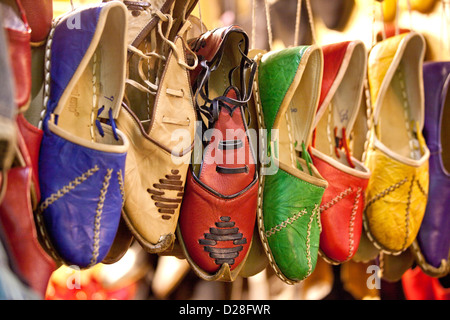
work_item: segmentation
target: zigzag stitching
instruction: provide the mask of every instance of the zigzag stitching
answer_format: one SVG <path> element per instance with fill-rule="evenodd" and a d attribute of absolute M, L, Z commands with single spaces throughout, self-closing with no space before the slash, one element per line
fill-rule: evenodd
<path fill-rule="evenodd" d="M 93 240 L 94 242 L 92 256 L 90 263 L 90 267 L 97 263 L 97 258 L 99 254 L 100 228 L 101 220 L 105 198 L 113 170 L 114 169 L 108 169 L 104 179 L 103 186 L 100 193 L 99 201 L 97 205 L 96 214 L 94 222 L 94 236 Z"/>
<path fill-rule="evenodd" d="M 350 187 L 348 188 L 342 192 L 337 196 L 325 204 L 321 206 L 320 207 L 320 212 L 326 211 L 344 198 L 352 193 L 352 188 Z"/>
<path fill-rule="evenodd" d="M 40 205 L 40 208 L 41 212 L 48 208 L 48 207 L 66 194 L 72 190 L 77 186 L 84 182 L 91 176 L 100 169 L 98 168 L 97 164 L 94 168 L 90 169 L 84 173 L 80 176 L 76 178 L 67 185 L 63 187 L 55 193 L 53 193 L 50 197 L 46 198 L 44 202 Z"/>
<path fill-rule="evenodd" d="M 374 202 L 379 200 L 395 190 L 396 189 L 397 189 L 408 181 L 408 178 L 405 178 L 399 182 L 395 184 L 390 186 L 376 195 L 371 199 L 367 202 L 366 209 L 374 203 Z"/>

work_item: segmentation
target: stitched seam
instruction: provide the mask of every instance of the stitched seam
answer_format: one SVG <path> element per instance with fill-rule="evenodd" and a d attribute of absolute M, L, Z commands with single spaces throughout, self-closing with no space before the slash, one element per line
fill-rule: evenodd
<path fill-rule="evenodd" d="M 99 237 L 100 231 L 101 221 L 105 198 L 113 170 L 114 169 L 108 169 L 104 179 L 103 186 L 101 190 L 99 200 L 97 205 L 96 214 L 94 222 L 94 236 L 93 240 L 94 242 L 92 256 L 89 267 L 96 264 L 99 253 L 99 243 L 100 239 Z"/>
<path fill-rule="evenodd" d="M 291 162 L 294 167 L 295 167 L 295 160 L 294 156 L 295 152 L 294 149 L 294 145 L 292 135 L 290 122 L 292 121 L 289 118 L 288 112 L 286 112 L 285 115 L 287 127 L 288 133 L 289 142 L 290 152 Z"/>
<path fill-rule="evenodd" d="M 366 209 L 372 205 L 375 201 L 377 201 L 386 196 L 390 193 L 397 189 L 408 181 L 408 178 L 405 178 L 399 182 L 395 184 L 390 186 L 386 189 L 376 195 L 371 199 L 367 202 Z"/>
<path fill-rule="evenodd" d="M 97 164 L 95 167 L 82 174 L 82 175 L 76 178 L 67 185 L 63 187 L 55 193 L 53 193 L 50 197 L 46 198 L 44 202 L 40 205 L 40 210 L 43 211 L 45 210 L 52 204 L 69 192 L 71 191 L 77 186 L 84 182 L 91 176 L 100 169 L 98 168 Z"/>
<path fill-rule="evenodd" d="M 305 209 L 303 209 L 303 210 L 294 215 L 295 216 L 290 217 L 284 221 L 277 225 L 271 228 L 270 230 L 266 231 L 266 237 L 269 237 L 275 234 L 294 222 L 300 218 L 304 215 L 307 214 L 307 210 Z"/>
<path fill-rule="evenodd" d="M 320 212 L 326 211 L 327 210 L 333 206 L 347 196 L 352 193 L 352 189 L 350 186 L 349 188 L 340 193 L 340 194 L 325 204 L 321 206 L 320 207 Z"/>
<path fill-rule="evenodd" d="M 306 251 L 306 256 L 308 263 L 308 270 L 307 274 L 302 278 L 304 279 L 306 278 L 311 274 L 312 270 L 312 265 L 310 247 L 310 243 L 311 227 L 314 216 L 315 213 L 313 212 L 310 217 L 310 219 L 307 228 L 307 232 Z"/>
<path fill-rule="evenodd" d="M 93 57 L 93 67 L 92 65 L 93 73 L 92 77 L 93 97 L 92 106 L 90 118 L 90 127 L 91 141 L 94 142 L 95 138 L 94 128 L 95 114 L 95 110 L 98 103 L 97 90 L 97 84 L 98 86 L 97 80 L 97 76 L 96 72 L 97 66 L 97 52 L 94 52 Z"/>
<path fill-rule="evenodd" d="M 124 205 L 125 199 L 125 193 L 124 184 L 122 176 L 122 170 L 120 169 L 117 173 L 119 186 L 122 199 L 122 206 Z"/>
<path fill-rule="evenodd" d="M 362 189 L 358 188 L 355 200 L 355 202 L 352 209 L 349 227 L 349 253 L 347 259 L 348 260 L 350 259 L 354 251 L 354 223 L 356 215 L 356 212 L 359 206 L 359 200 L 361 196 Z"/>
<path fill-rule="evenodd" d="M 405 237 L 404 242 L 402 246 L 402 250 L 405 249 L 407 241 L 409 234 L 409 227 L 410 213 L 410 209 L 412 194 L 413 185 L 414 185 L 415 176 L 413 176 L 410 187 L 408 193 L 407 203 L 406 207 L 405 224 Z"/>
<path fill-rule="evenodd" d="M 66 186 L 65 186 L 49 197 L 38 207 L 36 217 L 38 228 L 48 252 L 50 253 L 55 261 L 59 261 L 61 260 L 54 251 L 50 241 L 48 238 L 46 233 L 42 215 L 43 211 L 49 207 L 53 203 L 59 199 L 67 193 L 72 190 L 78 185 L 85 181 L 96 172 L 100 169 L 96 166 L 75 179 Z"/>
<path fill-rule="evenodd" d="M 419 180 L 420 179 L 417 179 L 415 180 L 418 187 L 421 193 L 427 198 L 428 196 L 428 194 L 420 183 Z"/>

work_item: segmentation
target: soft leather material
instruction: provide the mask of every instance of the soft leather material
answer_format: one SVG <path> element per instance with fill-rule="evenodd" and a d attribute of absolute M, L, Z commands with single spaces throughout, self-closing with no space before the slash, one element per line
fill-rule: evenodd
<path fill-rule="evenodd" d="M 139 122 L 128 108 L 124 107 L 117 121 L 118 127 L 122 129 L 132 143 L 126 159 L 125 186 L 126 195 L 123 216 L 134 236 L 148 250 L 157 250 L 165 251 L 172 243 L 173 239 L 168 243 L 158 243 L 165 237 L 170 237 L 174 236 L 179 214 L 179 205 L 182 200 L 190 153 L 172 157 L 171 153 L 158 144 L 145 133 Z M 166 214 L 158 211 L 155 195 L 150 194 L 148 190 L 155 189 L 154 184 L 160 184 L 160 180 L 168 179 L 165 176 L 174 176 L 182 183 L 173 190 L 160 190 L 165 198 L 176 200 L 178 205 L 173 214 Z"/>
<path fill-rule="evenodd" d="M 113 127 L 114 117 L 119 110 L 123 94 L 126 49 L 124 38 L 126 27 L 126 8 L 122 3 L 112 2 L 89 7 L 84 7 L 72 12 L 57 24 L 52 41 L 50 67 L 51 72 L 50 95 L 46 113 L 43 123 L 43 134 L 38 163 L 41 194 L 41 202 L 38 207 L 36 217 L 42 237 L 42 244 L 56 261 L 69 265 L 75 265 L 81 268 L 88 268 L 102 261 L 108 252 L 114 240 L 119 224 L 124 198 L 124 177 L 126 156 L 129 143 L 125 135 Z M 102 90 L 110 90 L 99 96 L 109 93 L 113 95 L 110 111 L 112 116 L 109 123 L 101 123 L 97 118 L 96 132 L 89 141 L 82 135 L 90 125 L 77 116 L 81 113 L 94 114 L 94 105 L 77 105 L 79 113 L 73 112 L 66 103 L 75 86 L 88 84 L 90 88 L 92 80 L 83 77 L 93 54 L 105 32 L 112 32 L 103 29 L 111 17 L 115 18 L 117 42 L 112 43 L 112 48 L 102 41 L 103 49 L 114 49 L 114 52 L 102 50 L 100 59 L 107 60 L 112 57 L 116 57 L 117 67 L 114 78 L 100 76 Z M 68 27 L 67 20 L 74 15 L 79 15 L 82 24 L 80 29 Z M 92 103 L 92 93 L 76 89 L 76 96 Z M 100 72 L 105 76 L 109 71 Z"/>
<path fill-rule="evenodd" d="M 204 273 L 212 275 L 221 271 L 227 266 L 220 260 L 221 253 L 224 258 L 232 259 L 234 263 L 226 263 L 232 272 L 236 268 L 240 269 L 249 249 L 252 239 L 256 216 L 257 195 L 258 185 L 257 180 L 234 196 L 226 197 L 210 190 L 193 176 L 192 171 L 189 171 L 185 195 L 183 199 L 182 210 L 179 221 L 180 238 L 193 263 Z M 224 234 L 223 240 L 214 240 L 215 235 Z M 212 243 L 206 243 L 208 239 L 212 239 Z M 236 274 L 229 280 L 234 280 Z"/>
<path fill-rule="evenodd" d="M 364 219 L 365 227 L 369 237 L 377 247 L 391 254 L 399 254 L 410 246 L 418 233 L 425 211 L 428 189 L 428 164 L 429 152 L 421 133 L 424 121 L 424 113 L 422 67 L 425 45 L 424 37 L 414 31 L 391 37 L 376 44 L 369 54 L 368 77 L 373 109 L 373 125 L 369 149 L 367 153 L 366 165 L 373 172 L 367 190 L 367 201 Z M 397 139 L 391 139 L 394 134 Z"/>
<path fill-rule="evenodd" d="M 3 233 L 2 227 L 0 224 L 0 237 L 2 241 L 0 244 L 0 297 L 1 300 L 38 300 L 43 298 L 37 294 L 37 293 L 26 284 L 23 281 L 12 268 L 11 265 L 13 263 L 10 253 L 8 253 L 3 240 L 5 237 Z"/>
<path fill-rule="evenodd" d="M 47 37 L 50 31 L 53 17 L 53 0 L 20 0 L 24 9 L 27 19 L 31 29 L 31 36 L 30 40 L 34 43 L 40 43 L 44 41 Z"/>
<path fill-rule="evenodd" d="M 65 264 L 74 265 L 85 268 L 102 261 L 108 252 L 114 240 L 119 224 L 124 193 L 122 182 L 124 178 L 126 153 L 111 153 L 85 148 L 64 139 L 44 128 L 44 135 L 41 146 L 39 165 L 39 171 L 42 200 L 40 206 L 42 213 L 46 231 L 52 244 Z"/>
<path fill-rule="evenodd" d="M 285 171 L 280 167 L 276 175 L 269 175 L 265 177 L 263 208 L 265 234 L 274 261 L 285 277 L 292 281 L 297 282 L 305 279 L 314 271 L 318 255 L 321 227 L 319 206 L 325 188 L 303 181 L 301 175 L 297 177 Z"/>
<path fill-rule="evenodd" d="M 320 244 L 322 257 L 330 263 L 340 263 L 351 259 L 358 249 L 362 228 L 362 218 L 365 192 L 371 172 L 361 163 L 353 157 L 348 144 L 351 136 L 346 132 L 351 132 L 360 107 L 363 88 L 363 82 L 366 74 L 367 58 L 365 46 L 359 41 L 346 41 L 323 46 L 324 62 L 324 71 L 318 110 L 315 119 L 315 137 L 311 151 L 311 156 L 314 164 L 322 176 L 330 183 L 324 194 L 321 205 L 322 230 Z"/>
<path fill-rule="evenodd" d="M 240 192 L 253 182 L 256 176 L 256 160 L 251 149 L 250 142 L 246 132 L 247 129 L 243 115 L 244 109 L 236 109 L 231 116 L 228 110 L 222 107 L 218 119 L 214 125 L 215 132 L 211 140 L 203 154 L 203 161 L 199 178 L 200 181 L 222 195 L 231 196 Z M 242 147 L 235 149 L 221 149 L 220 146 L 224 140 L 232 140 L 241 141 Z M 241 168 L 246 167 L 248 171 L 235 174 L 224 174 L 217 171 L 217 166 L 225 168 Z M 231 88 L 225 96 L 236 99 L 236 94 L 235 90 Z"/>
<path fill-rule="evenodd" d="M 407 271 L 402 278 L 401 283 L 402 283 L 402 287 L 406 300 L 450 300 L 450 288 L 445 287 L 441 284 L 439 279 L 430 276 L 424 273 L 421 268 L 416 267 Z"/>
<path fill-rule="evenodd" d="M 367 190 L 365 217 L 366 229 L 369 233 L 372 241 L 381 248 L 389 252 L 401 252 L 408 248 L 416 237 L 422 221 L 427 201 L 428 187 L 428 162 L 416 167 L 406 165 L 395 160 L 388 156 L 380 150 L 368 150 L 367 167 L 371 170 L 372 174 Z"/>
<path fill-rule="evenodd" d="M 322 48 L 324 56 L 324 72 L 323 74 L 321 91 L 319 101 L 319 111 L 325 98 L 328 94 L 332 86 L 335 82 L 338 73 L 341 68 L 350 41 L 346 42 L 340 42 L 324 46 Z"/>
<path fill-rule="evenodd" d="M 416 246 L 412 249 L 417 249 L 417 261 L 425 273 L 434 276 L 442 276 L 450 271 L 448 264 L 450 252 L 450 216 L 448 212 L 450 205 L 450 176 L 443 162 L 444 157 L 448 157 L 448 148 L 443 149 L 443 144 L 448 145 L 443 131 L 447 125 L 445 115 L 448 115 L 448 95 L 450 76 L 450 61 L 424 63 L 425 115 L 424 137 L 430 150 L 429 169 L 429 177 L 430 181 L 427 206 L 423 221 L 418 234 Z M 443 109 L 447 110 L 445 114 Z"/>
<path fill-rule="evenodd" d="M 52 53 L 51 59 L 56 62 L 61 61 L 65 63 L 53 63 L 50 72 L 51 85 L 50 98 L 47 107 L 46 118 L 48 119 L 57 106 L 61 97 L 69 83 L 73 77 L 92 42 L 95 33 L 98 20 L 103 4 L 102 5 L 85 8 L 77 12 L 79 16 L 79 21 L 81 22 L 80 29 L 74 28 L 69 29 L 68 24 L 68 16 L 61 20 L 55 28 L 55 30 L 52 41 L 51 53 Z"/>
<path fill-rule="evenodd" d="M 193 166 L 189 172 L 189 182 L 186 186 L 179 223 L 179 230 L 188 261 L 203 279 L 233 281 L 246 260 L 252 239 L 256 218 L 256 209 L 259 183 L 256 168 L 256 160 L 249 136 L 245 114 L 248 104 L 238 105 L 225 101 L 218 103 L 218 119 L 210 119 L 208 131 L 212 129 L 212 135 L 203 152 L 199 172 L 195 172 Z M 195 43 L 201 47 L 192 50 L 205 53 L 203 57 L 209 65 L 213 61 L 217 61 L 217 68 L 210 74 L 205 73 L 207 69 L 202 65 L 200 79 L 208 82 L 197 82 L 209 87 L 209 100 L 218 101 L 222 96 L 240 102 L 246 84 L 240 83 L 234 86 L 223 80 L 222 76 L 230 73 L 232 67 L 241 65 L 244 58 L 237 50 L 243 40 L 243 54 L 248 55 L 248 37 L 240 27 L 232 26 L 211 31 L 199 37 Z M 239 69 L 234 72 L 241 74 L 247 70 Z M 200 70 L 192 70 L 191 77 L 196 74 Z M 206 88 L 198 87 L 197 93 Z M 206 137 L 206 129 L 202 135 Z"/>
<path fill-rule="evenodd" d="M 6 238 L 6 245 L 11 253 L 14 263 L 18 268 L 17 272 L 26 281 L 28 285 L 42 297 L 44 297 L 51 274 L 56 268 L 56 264 L 43 249 L 38 240 L 38 236 L 33 215 L 32 202 L 30 191 L 32 179 L 32 171 L 31 160 L 26 149 L 26 144 L 19 132 L 18 137 L 18 143 L 20 155 L 25 163 L 12 167 L 8 172 L 8 177 L 7 188 L 5 197 L 0 206 L 0 222 L 4 230 Z"/>
<path fill-rule="evenodd" d="M 321 227 L 319 206 L 327 184 L 311 162 L 307 170 L 304 159 L 299 159 L 297 154 L 291 156 L 297 158 L 297 164 L 304 163 L 302 169 L 281 162 L 290 158 L 288 154 L 289 150 L 293 151 L 293 147 L 284 147 L 291 142 L 276 138 L 268 134 L 271 143 L 270 150 L 263 150 L 278 167 L 276 173 L 264 175 L 264 187 L 260 196 L 261 205 L 258 209 L 258 224 L 265 251 L 271 266 L 279 278 L 290 285 L 307 278 L 314 270 L 317 260 Z M 269 133 L 274 129 L 282 129 L 284 119 L 292 103 L 303 102 L 301 113 L 294 115 L 303 121 L 304 127 L 298 129 L 304 134 L 297 135 L 297 141 L 309 144 L 312 131 L 312 123 L 317 110 L 323 66 L 323 55 L 315 46 L 301 46 L 257 55 L 258 71 L 254 97 L 258 110 L 264 118 L 258 117 L 259 125 Z M 310 90 L 303 93 L 303 85 L 309 85 Z M 297 100 L 301 92 L 301 100 Z M 278 155 L 281 160 L 277 161 Z"/>
<path fill-rule="evenodd" d="M 325 192 L 320 206 L 322 226 L 322 231 L 320 237 L 320 248 L 323 254 L 334 262 L 343 262 L 352 258 L 355 254 L 358 248 L 362 230 L 362 219 L 365 202 L 365 193 L 369 180 L 370 174 L 363 175 L 358 173 L 346 172 L 329 162 L 325 156 L 312 148 L 311 156 L 314 164 L 319 172 L 329 183 L 329 185 Z"/>
<path fill-rule="evenodd" d="M 131 107 L 124 107 L 117 121 L 118 128 L 123 130 L 132 143 L 126 161 L 125 185 L 126 195 L 124 211 L 124 217 L 131 229 L 135 237 L 148 251 L 161 252 L 169 248 L 173 243 L 185 182 L 194 136 L 196 116 L 194 110 L 191 90 L 187 70 L 178 64 L 174 54 L 170 54 L 160 84 L 156 102 L 154 106 L 155 116 L 150 133 L 146 132 Z M 169 202 L 175 201 L 168 210 L 160 210 L 157 205 L 165 200 L 157 200 L 159 196 L 170 198 Z M 167 189 L 167 186 L 162 186 L 168 175 L 178 181 L 175 188 Z M 183 98 L 167 94 L 167 88 L 177 90 L 184 90 Z M 183 40 L 179 37 L 174 41 L 180 53 L 184 51 Z M 177 120 L 181 125 L 163 122 L 168 118 Z M 185 130 L 180 142 L 175 131 Z M 155 186 L 163 188 L 157 191 Z M 135 108 L 142 107 L 135 104 Z"/>
<path fill-rule="evenodd" d="M 17 2 L 18 6 L 15 6 L 13 10 L 17 12 L 16 20 L 19 19 L 23 22 L 20 28 L 6 28 L 6 32 L 9 44 L 9 51 L 12 71 L 14 75 L 15 85 L 15 102 L 20 111 L 27 110 L 31 95 L 31 59 L 30 36 L 31 31 L 21 7 L 20 2 Z M 10 20 L 12 17 L 8 17 Z"/>
<path fill-rule="evenodd" d="M 4 194 L 6 170 L 10 168 L 14 158 L 16 141 L 16 129 L 15 120 L 17 107 L 16 107 L 14 99 L 14 84 L 13 71 L 11 67 L 10 58 L 8 47 L 9 47 L 6 32 L 2 29 L 0 33 L 0 70 L 4 79 L 0 88 L 0 142 L 2 145 L 2 151 L 0 155 L 0 168 L 2 171 L 0 181 L 0 202 Z"/>
<path fill-rule="evenodd" d="M 264 68 L 258 68 L 259 75 L 258 79 L 261 90 L 259 91 L 262 101 L 271 106 L 281 106 L 282 102 L 285 98 L 291 84 L 291 82 L 298 70 L 298 66 L 301 65 L 303 54 L 308 50 L 308 46 L 300 46 L 302 47 L 291 48 L 281 51 L 281 52 L 269 54 L 263 57 Z M 279 111 L 277 107 L 264 108 L 264 123 L 266 128 L 272 128 Z M 273 85 L 276 82 L 277 86 Z"/>
<path fill-rule="evenodd" d="M 247 38 L 246 34 L 242 28 L 236 25 L 233 25 L 225 27 L 217 28 L 206 32 L 197 38 L 191 39 L 189 43 L 191 47 L 195 52 L 202 62 L 203 60 L 210 61 L 217 55 L 219 51 L 223 50 L 224 44 L 228 42 L 228 38 L 232 35 L 241 34 L 243 38 Z M 191 85 L 192 83 L 193 87 L 199 75 L 202 70 L 202 66 L 199 64 L 195 69 L 190 72 Z M 242 49 L 245 51 L 248 51 L 248 40 L 244 43 L 247 47 Z"/>
<path fill-rule="evenodd" d="M 127 86 L 122 110 L 117 121 L 118 127 L 123 130 L 132 143 L 126 161 L 125 185 L 126 197 L 123 213 L 123 217 L 134 237 L 148 253 L 162 253 L 171 251 L 174 245 L 176 229 L 194 137 L 196 117 L 186 64 L 184 31 L 188 25 L 184 23 L 197 1 L 153 0 L 155 1 L 122 1 L 127 5 L 129 26 L 127 31 L 129 48 L 128 53 L 128 81 L 142 85 L 140 90 L 132 85 Z M 143 61 L 141 55 L 135 53 L 139 50 L 143 53 L 155 52 L 160 58 L 146 60 L 143 64 L 145 79 L 140 73 L 139 63 Z M 168 38 L 164 40 L 158 35 L 158 28 L 166 29 L 169 25 L 169 16 L 174 22 L 164 35 Z M 142 80 L 153 82 L 157 88 L 156 96 L 147 92 L 151 88 Z M 160 11 L 164 16 L 158 15 L 155 10 Z M 161 63 L 160 57 L 165 59 L 166 63 Z M 171 47 L 167 45 L 167 41 L 171 41 Z"/>
<path fill-rule="evenodd" d="M 43 131 L 32 125 L 27 121 L 21 112 L 17 117 L 17 124 L 22 136 L 23 136 L 30 157 L 32 172 L 32 181 L 33 185 L 32 188 L 33 206 L 35 206 L 39 203 L 41 198 L 39 184 L 39 170 L 38 166 L 40 149 L 41 141 L 42 141 Z"/>

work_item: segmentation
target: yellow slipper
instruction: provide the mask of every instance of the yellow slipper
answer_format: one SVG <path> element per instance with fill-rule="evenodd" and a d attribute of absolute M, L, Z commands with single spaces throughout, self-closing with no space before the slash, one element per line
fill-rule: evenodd
<path fill-rule="evenodd" d="M 415 32 L 410 32 L 392 37 L 378 43 L 371 50 L 368 63 L 368 76 L 373 112 L 373 126 L 369 149 L 367 153 L 366 164 L 373 174 L 368 187 L 364 222 L 368 237 L 379 249 L 391 254 L 399 254 L 408 248 L 418 233 L 426 207 L 428 188 L 428 164 L 429 152 L 421 132 L 424 124 L 424 101 L 422 72 L 425 44 L 423 36 Z"/>

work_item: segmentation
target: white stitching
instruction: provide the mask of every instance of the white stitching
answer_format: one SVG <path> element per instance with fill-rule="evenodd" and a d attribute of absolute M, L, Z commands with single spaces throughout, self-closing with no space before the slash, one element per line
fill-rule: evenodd
<path fill-rule="evenodd" d="M 361 196 L 362 188 L 358 188 L 354 204 L 352 209 L 349 227 L 349 253 L 347 259 L 348 260 L 350 259 L 354 251 L 354 238 L 353 240 L 354 234 L 354 223 L 356 215 L 356 212 L 359 206 L 359 200 Z"/>
<path fill-rule="evenodd" d="M 43 211 L 48 208 L 48 207 L 67 193 L 74 189 L 78 185 L 85 181 L 96 172 L 100 169 L 96 166 L 89 170 L 69 183 L 67 186 L 65 186 L 49 197 L 39 206 L 36 214 L 36 218 L 40 233 L 49 253 L 50 253 L 55 261 L 62 261 L 55 252 L 52 247 L 51 243 L 46 234 L 42 215 Z"/>
<path fill-rule="evenodd" d="M 352 188 L 350 187 L 348 188 L 342 192 L 337 196 L 330 201 L 320 207 L 320 212 L 323 212 L 327 210 L 338 202 L 340 201 L 347 196 L 352 193 Z"/>
<path fill-rule="evenodd" d="M 40 210 L 43 211 L 56 201 L 79 185 L 84 182 L 91 176 L 100 169 L 98 168 L 97 164 L 94 168 L 90 169 L 84 173 L 80 176 L 76 178 L 67 185 L 63 187 L 55 193 L 53 193 L 50 197 L 46 198 L 44 202 L 40 205 Z"/>
<path fill-rule="evenodd" d="M 271 228 L 270 230 L 266 231 L 266 237 L 269 237 L 280 231 L 300 218 L 304 215 L 307 214 L 307 210 L 305 209 L 303 209 L 303 210 L 294 215 L 295 216 L 290 217 L 284 221 L 277 225 Z"/>

